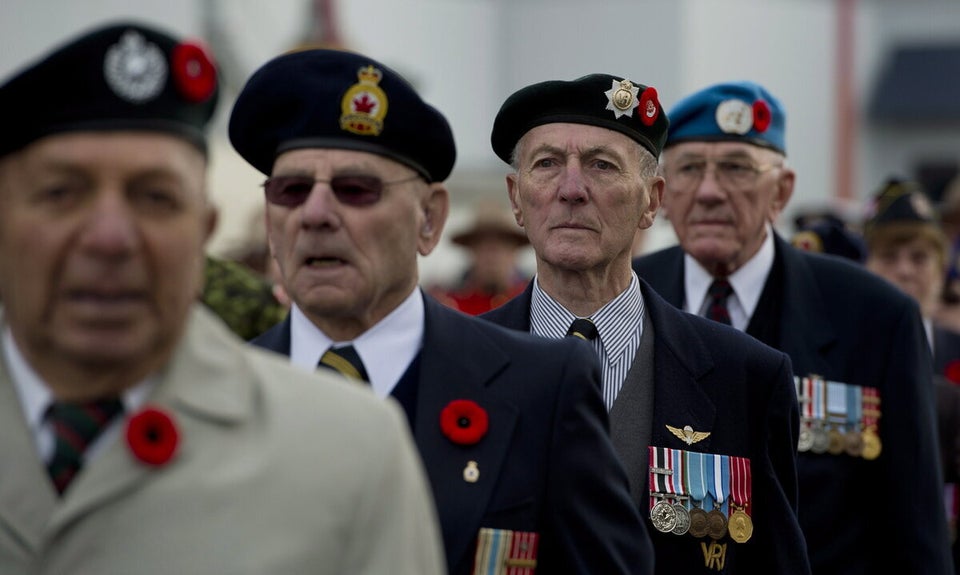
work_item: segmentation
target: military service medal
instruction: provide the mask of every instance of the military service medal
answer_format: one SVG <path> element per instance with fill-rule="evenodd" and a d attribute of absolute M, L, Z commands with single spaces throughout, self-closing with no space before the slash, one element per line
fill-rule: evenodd
<path fill-rule="evenodd" d="M 667 449 L 650 446 L 647 451 L 650 462 L 649 475 L 650 495 L 651 499 L 650 518 L 652 523 L 657 530 L 664 533 L 669 533 L 676 527 L 677 519 L 676 511 L 671 503 L 666 500 L 667 483 L 673 474 L 673 470 L 669 466 Z"/>
<path fill-rule="evenodd" d="M 731 474 L 730 505 L 733 510 L 728 523 L 728 529 L 731 539 L 738 543 L 744 543 L 752 537 L 753 527 L 752 520 L 747 512 L 750 504 L 752 488 L 752 480 L 750 462 L 748 458 L 730 456 Z"/>

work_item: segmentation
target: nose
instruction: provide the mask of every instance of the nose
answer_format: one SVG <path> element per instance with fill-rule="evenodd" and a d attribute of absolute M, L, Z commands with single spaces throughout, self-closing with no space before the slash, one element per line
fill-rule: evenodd
<path fill-rule="evenodd" d="M 313 188 L 301 208 L 301 224 L 307 228 L 321 228 L 325 227 L 334 228 L 339 227 L 341 221 L 339 214 L 339 204 L 329 183 L 317 180 L 314 184 Z"/>
<path fill-rule="evenodd" d="M 588 199 L 587 187 L 582 167 L 579 162 L 572 160 L 565 165 L 561 179 L 559 191 L 560 202 L 579 203 L 583 203 Z"/>
<path fill-rule="evenodd" d="M 711 203 L 719 202 L 725 200 L 725 193 L 716 176 L 716 164 L 711 161 L 706 164 L 703 175 L 696 187 L 696 195 L 699 201 Z"/>
<path fill-rule="evenodd" d="M 119 191 L 106 191 L 99 193 L 92 209 L 85 220 L 77 243 L 83 250 L 102 256 L 117 258 L 123 257 L 133 252 L 138 246 L 140 239 L 140 232 L 136 218 L 123 193 Z"/>

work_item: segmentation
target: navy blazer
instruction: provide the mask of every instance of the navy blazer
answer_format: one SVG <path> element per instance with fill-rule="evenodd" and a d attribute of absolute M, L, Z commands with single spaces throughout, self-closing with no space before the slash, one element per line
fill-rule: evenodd
<path fill-rule="evenodd" d="M 652 574 L 653 549 L 644 523 L 630 503 L 629 482 L 609 440 L 607 415 L 600 395 L 600 365 L 590 345 L 572 338 L 558 342 L 508 330 L 448 308 L 425 294 L 425 325 L 413 433 L 433 489 L 451 575 L 471 573 L 479 528 L 483 527 L 540 533 L 537 573 L 584 574 Z M 489 430 L 478 444 L 463 446 L 451 442 L 440 429 L 440 413 L 449 402 L 459 399 L 473 400 L 488 412 Z M 290 349 L 290 317 L 251 342 L 288 356 Z M 472 484 L 463 476 L 469 462 L 475 462 L 480 478 Z"/>
<path fill-rule="evenodd" d="M 730 327 L 678 310 L 659 297 L 642 278 L 639 284 L 654 333 L 654 404 L 652 446 L 745 457 L 751 461 L 753 538 L 743 544 L 727 541 L 723 573 L 810 573 L 804 541 L 797 519 L 796 447 L 799 422 L 799 413 L 789 358 Z M 716 573 L 703 555 L 710 540 L 651 531 L 655 548 L 657 573 L 665 575 Z M 510 328 L 529 332 L 532 282 L 524 293 L 480 317 Z M 668 425 L 681 428 L 689 424 L 694 430 L 711 432 L 706 438 L 689 446 L 667 430 Z M 648 473 L 642 472 L 640 477 L 629 478 L 639 484 L 639 493 L 647 493 Z M 649 519 L 649 505 L 641 505 L 640 512 Z M 647 450 L 646 444 L 634 448 Z"/>
<path fill-rule="evenodd" d="M 777 288 L 781 304 L 777 340 L 765 342 L 789 354 L 796 376 L 820 375 L 827 380 L 878 389 L 882 403 L 879 430 L 883 450 L 876 460 L 807 452 L 799 453 L 798 472 L 800 495 L 799 515 L 815 575 L 864 575 L 879 572 L 942 574 L 952 573 L 943 501 L 934 412 L 931 357 L 917 303 L 887 282 L 846 259 L 798 250 L 775 235 L 775 266 L 781 266 L 783 280 Z M 671 304 L 682 308 L 684 296 L 684 254 L 679 245 L 634 259 L 634 270 Z"/>

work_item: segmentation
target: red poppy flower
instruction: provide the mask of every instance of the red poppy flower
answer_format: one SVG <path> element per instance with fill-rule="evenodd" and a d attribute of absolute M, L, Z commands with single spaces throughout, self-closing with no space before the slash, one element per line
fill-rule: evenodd
<path fill-rule="evenodd" d="M 445 436 L 455 443 L 462 445 L 471 445 L 480 441 L 488 430 L 488 419 L 487 412 L 475 402 L 470 400 L 453 400 L 440 413 L 440 425 Z"/>
<path fill-rule="evenodd" d="M 185 98 L 192 102 L 202 102 L 211 97 L 216 87 L 217 71 L 211 59 L 202 45 L 195 43 L 182 43 L 175 47 L 172 54 L 172 74 L 178 89 Z"/>
<path fill-rule="evenodd" d="M 946 365 L 944 372 L 944 374 L 948 380 L 955 384 L 960 384 L 960 360 L 953 360 Z"/>
<path fill-rule="evenodd" d="M 174 421 L 168 414 L 158 408 L 146 407 L 129 419 L 126 429 L 126 436 L 127 442 L 133 454 L 141 461 L 149 465 L 158 466 L 166 464 L 174 455 L 177 449 L 179 441 L 179 434 Z"/>
<path fill-rule="evenodd" d="M 658 100 L 658 95 L 656 89 L 652 87 L 647 87 L 641 95 L 638 110 L 642 123 L 647 126 L 652 126 L 658 118 L 660 112 L 660 108 Z"/>
<path fill-rule="evenodd" d="M 762 133 L 768 129 L 772 119 L 770 109 L 767 103 L 763 100 L 756 100 L 753 104 L 753 115 L 754 119 L 753 126 L 757 132 Z"/>

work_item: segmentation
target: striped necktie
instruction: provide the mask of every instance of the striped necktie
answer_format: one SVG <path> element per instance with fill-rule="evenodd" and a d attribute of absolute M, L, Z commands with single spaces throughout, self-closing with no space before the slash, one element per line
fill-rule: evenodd
<path fill-rule="evenodd" d="M 360 357 L 352 345 L 347 345 L 339 348 L 330 347 L 323 355 L 320 359 L 318 366 L 336 371 L 346 376 L 369 383 L 368 376 Z"/>
<path fill-rule="evenodd" d="M 47 418 L 53 428 L 55 439 L 55 449 L 54 454 L 47 466 L 49 475 L 58 493 L 62 494 L 79 471 L 83 464 L 83 455 L 87 448 L 123 409 L 121 401 L 117 398 L 111 398 L 85 402 L 53 402 L 47 412 Z"/>
<path fill-rule="evenodd" d="M 588 341 L 594 340 L 598 335 L 598 331 L 595 325 L 591 320 L 584 318 L 577 318 L 572 323 L 566 334 L 568 336 L 573 336 Z"/>
<path fill-rule="evenodd" d="M 729 296 L 733 294 L 733 288 L 727 280 L 723 279 L 715 279 L 711 284 L 708 290 L 709 304 L 708 304 L 706 317 L 713 320 L 728 325 L 732 325 L 730 314 L 726 304 Z"/>

